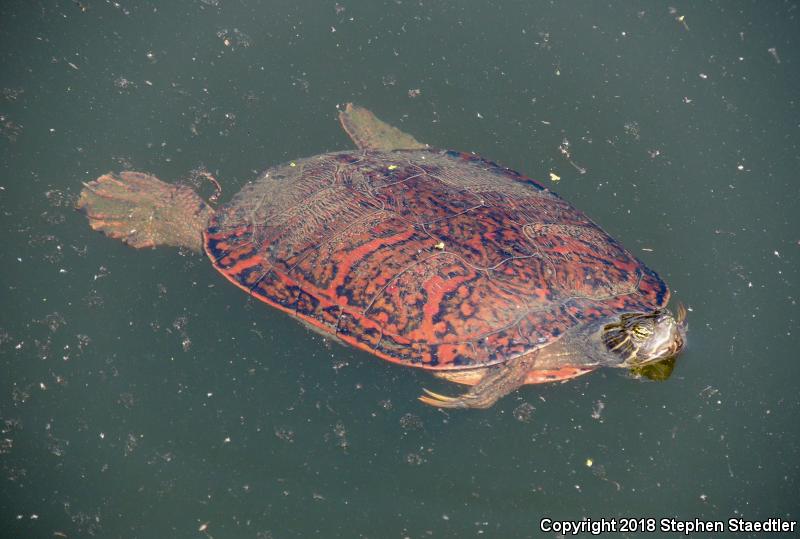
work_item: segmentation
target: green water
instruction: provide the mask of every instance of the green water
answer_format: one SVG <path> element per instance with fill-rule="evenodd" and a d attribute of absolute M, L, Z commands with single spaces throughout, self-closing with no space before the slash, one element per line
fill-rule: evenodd
<path fill-rule="evenodd" d="M 583 2 L 293 1 L 206 0 L 190 2 L 19 1 L 0 4 L 0 225 L 3 232 L 0 309 L 0 537 L 49 538 L 524 537 L 540 536 L 540 518 L 674 517 L 680 519 L 800 519 L 800 426 L 798 313 L 800 114 L 800 11 L 796 2 Z M 228 285 L 203 258 L 163 249 L 136 252 L 89 230 L 84 217 L 72 209 L 82 183 L 110 170 L 134 168 L 176 181 L 205 166 L 224 183 L 223 201 L 270 164 L 350 146 L 336 121 L 336 104 L 354 100 L 429 144 L 478 152 L 548 183 L 551 170 L 562 178 L 551 187 L 583 210 L 662 275 L 689 312 L 689 346 L 666 383 L 635 380 L 618 371 L 597 372 L 562 384 L 523 388 L 488 410 L 445 413 L 416 402 L 422 386 L 450 393 L 458 388 L 330 342 Z"/>

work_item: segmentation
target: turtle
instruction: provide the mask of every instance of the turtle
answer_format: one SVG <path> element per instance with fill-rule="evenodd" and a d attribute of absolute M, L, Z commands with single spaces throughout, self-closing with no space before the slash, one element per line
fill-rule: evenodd
<path fill-rule="evenodd" d="M 399 365 L 429 370 L 442 379 L 470 386 L 460 396 L 448 396 L 424 389 L 419 401 L 441 408 L 486 408 L 523 385 L 568 380 L 602 367 L 639 368 L 676 357 L 686 345 L 685 309 L 679 305 L 675 315 L 666 307 L 671 293 L 663 280 L 584 214 L 538 181 L 473 153 L 433 148 L 383 121 L 366 108 L 351 104 L 338 108 L 339 123 L 358 149 L 319 154 L 269 168 L 216 210 L 187 185 L 165 183 L 152 174 L 133 171 L 110 172 L 84 184 L 76 207 L 85 213 L 92 228 L 136 248 L 170 246 L 206 253 L 217 272 L 249 295 L 300 320 L 314 330 Z"/>

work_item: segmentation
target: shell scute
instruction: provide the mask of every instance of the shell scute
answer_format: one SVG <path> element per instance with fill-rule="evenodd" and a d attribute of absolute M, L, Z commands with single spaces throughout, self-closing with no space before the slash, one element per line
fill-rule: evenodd
<path fill-rule="evenodd" d="M 515 221 L 511 220 L 506 212 L 490 206 L 477 206 L 468 212 L 437 220 L 426 227 L 431 235 L 442 240 L 446 250 L 448 244 L 455 242 L 459 248 L 458 253 L 466 263 L 476 267 L 486 269 L 494 267 L 510 259 L 535 255 L 535 250 L 527 240 Z"/>

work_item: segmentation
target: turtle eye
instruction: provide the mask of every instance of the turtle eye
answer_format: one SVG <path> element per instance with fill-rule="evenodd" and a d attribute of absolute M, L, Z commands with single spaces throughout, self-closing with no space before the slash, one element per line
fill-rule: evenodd
<path fill-rule="evenodd" d="M 652 334 L 652 330 L 648 327 L 644 325 L 640 324 L 635 324 L 632 329 L 633 333 L 638 337 L 642 338 L 646 338 Z"/>

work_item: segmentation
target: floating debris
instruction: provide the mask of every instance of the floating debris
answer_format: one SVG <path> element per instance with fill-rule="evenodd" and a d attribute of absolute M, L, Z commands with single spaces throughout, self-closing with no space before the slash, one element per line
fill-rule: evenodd
<path fill-rule="evenodd" d="M 122 76 L 118 76 L 113 82 L 116 87 L 120 89 L 127 89 L 131 87 L 135 87 L 137 84 Z"/>
<path fill-rule="evenodd" d="M 577 164 L 572 158 L 570 150 L 570 141 L 566 138 L 564 138 L 559 146 L 559 150 L 565 157 L 570 164 L 581 174 L 585 174 L 587 171 L 585 168 Z"/>
<path fill-rule="evenodd" d="M 5 100 L 11 102 L 16 101 L 25 91 L 21 88 L 3 88 L 0 92 L 0 96 Z"/>
<path fill-rule="evenodd" d="M 690 31 L 688 24 L 686 23 L 686 19 L 684 15 L 678 15 L 677 13 L 677 9 L 673 7 L 669 7 L 668 9 L 670 14 L 674 16 L 676 21 L 678 21 L 684 27 L 686 31 Z"/>
<path fill-rule="evenodd" d="M 531 404 L 526 401 L 518 406 L 513 410 L 513 415 L 516 420 L 521 422 L 526 423 L 530 422 L 535 411 L 535 407 Z"/>
<path fill-rule="evenodd" d="M 425 463 L 425 459 L 420 455 L 416 453 L 408 453 L 405 458 L 406 463 L 412 466 L 417 466 L 421 465 Z"/>
<path fill-rule="evenodd" d="M 221 28 L 216 34 L 218 38 L 222 41 L 223 45 L 229 49 L 234 50 L 239 47 L 246 48 L 250 47 L 252 43 L 250 36 L 241 31 L 237 27 L 230 30 L 226 28 Z"/>
<path fill-rule="evenodd" d="M 0 114 L 0 136 L 4 137 L 10 142 L 15 142 L 22 132 L 23 126 L 16 123 L 4 115 Z"/>
<path fill-rule="evenodd" d="M 274 433 L 277 438 L 283 441 L 290 443 L 294 443 L 295 434 L 293 430 L 283 427 L 278 427 L 274 429 Z"/>
<path fill-rule="evenodd" d="M 347 434 L 346 429 L 344 425 L 340 420 L 334 426 L 333 431 L 336 437 L 337 441 L 337 446 L 339 447 L 346 453 L 349 447 L 349 443 L 347 439 Z"/>
<path fill-rule="evenodd" d="M 402 429 L 407 432 L 415 430 L 419 430 L 423 428 L 423 423 L 421 418 L 411 413 L 406 413 L 400 418 L 399 422 Z"/>
<path fill-rule="evenodd" d="M 640 140 L 640 128 L 638 122 L 634 121 L 626 122 L 623 127 L 626 134 L 636 140 Z"/>
<path fill-rule="evenodd" d="M 605 405 L 603 401 L 598 400 L 596 402 L 591 415 L 592 418 L 598 420 L 601 418 Z"/>

